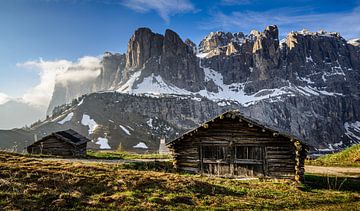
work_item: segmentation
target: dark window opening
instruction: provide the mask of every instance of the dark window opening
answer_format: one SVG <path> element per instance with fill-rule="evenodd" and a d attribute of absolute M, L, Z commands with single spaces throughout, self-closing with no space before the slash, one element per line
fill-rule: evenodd
<path fill-rule="evenodd" d="M 236 159 L 241 159 L 258 160 L 262 160 L 263 158 L 263 152 L 262 147 L 258 146 L 236 146 L 236 150 L 235 154 Z"/>
<path fill-rule="evenodd" d="M 228 147 L 222 146 L 202 146 L 203 158 L 208 159 L 218 159 L 216 160 L 222 159 L 222 160 L 226 159 L 226 158 L 228 154 Z"/>

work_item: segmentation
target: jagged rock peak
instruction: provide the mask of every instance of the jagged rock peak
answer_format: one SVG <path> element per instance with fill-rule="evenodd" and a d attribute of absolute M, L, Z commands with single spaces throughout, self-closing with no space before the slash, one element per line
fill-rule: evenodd
<path fill-rule="evenodd" d="M 126 56 L 126 68 L 141 68 L 144 64 L 150 57 L 157 56 L 161 54 L 162 45 L 164 36 L 153 32 L 148 28 L 138 28 L 130 39 L 128 44 L 128 48 Z"/>
<path fill-rule="evenodd" d="M 275 24 L 267 27 L 263 32 L 259 33 L 254 33 L 255 38 L 255 42 L 253 46 L 254 61 L 255 67 L 259 70 L 258 75 L 259 80 L 265 80 L 271 78 L 270 70 L 277 68 L 279 63 L 280 51 L 279 52 L 278 28 Z"/>
<path fill-rule="evenodd" d="M 177 33 L 167 28 L 164 35 L 158 34 L 153 32 L 148 28 L 138 28 L 130 39 L 128 44 L 128 48 L 126 56 L 126 68 L 131 69 L 138 69 L 143 68 L 146 62 L 151 58 L 153 59 L 162 55 L 168 56 L 165 54 L 177 55 L 182 54 L 185 52 L 190 52 L 194 51 L 185 44 Z"/>
<path fill-rule="evenodd" d="M 269 25 L 271 26 L 267 26 L 263 33 L 266 34 L 264 35 L 273 39 L 278 39 L 279 34 L 278 27 L 275 25 Z"/>
<path fill-rule="evenodd" d="M 341 38 L 341 35 L 337 32 L 328 32 L 324 30 L 320 30 L 316 32 L 312 32 L 307 29 L 302 29 L 301 31 L 291 32 L 289 32 L 297 35 L 302 35 L 306 36 L 304 35 L 315 36 L 323 36 L 332 37 Z"/>
<path fill-rule="evenodd" d="M 254 30 L 250 34 L 254 36 L 254 40 L 255 42 L 253 48 L 253 53 L 254 53 L 259 50 L 262 49 L 269 47 L 274 47 L 276 51 L 279 45 L 278 36 L 279 35 L 278 28 L 276 25 L 270 25 L 272 26 L 267 26 L 263 32 L 259 32 Z"/>
<path fill-rule="evenodd" d="M 346 41 L 338 32 L 327 32 L 323 30 L 318 31 L 316 32 L 312 32 L 306 29 L 304 29 L 300 31 L 294 31 L 287 34 L 287 36 L 283 41 L 289 48 L 290 49 L 294 48 L 298 43 L 302 43 L 305 44 L 303 40 L 308 40 L 309 42 L 313 42 L 316 40 L 328 40 L 325 42 L 332 42 L 332 43 L 340 41 L 345 45 Z"/>
<path fill-rule="evenodd" d="M 217 48 L 223 47 L 227 45 L 231 42 L 234 42 L 239 44 L 242 43 L 242 42 L 245 37 L 243 33 L 241 32 L 235 33 L 233 34 L 229 32 L 226 33 L 221 31 L 216 31 L 218 32 L 212 32 L 208 35 L 200 42 L 199 47 L 199 51 L 205 53 L 209 52 Z"/>
<path fill-rule="evenodd" d="M 163 44 L 163 53 L 171 53 L 175 54 L 175 55 L 183 52 L 184 49 L 185 51 L 186 46 L 185 44 L 177 33 L 169 29 L 166 29 Z"/>

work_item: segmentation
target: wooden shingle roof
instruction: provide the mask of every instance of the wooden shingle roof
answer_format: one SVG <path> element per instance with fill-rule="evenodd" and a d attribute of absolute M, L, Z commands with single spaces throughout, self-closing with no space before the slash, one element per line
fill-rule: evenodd
<path fill-rule="evenodd" d="M 211 125 L 211 122 L 218 121 L 224 118 L 225 117 L 229 117 L 235 119 L 236 117 L 243 121 L 247 122 L 249 124 L 263 128 L 263 130 L 270 131 L 277 135 L 285 137 L 290 139 L 291 140 L 299 141 L 303 144 L 307 145 L 303 140 L 295 136 L 288 133 L 267 125 L 249 117 L 247 117 L 238 110 L 230 110 L 219 115 L 214 118 L 207 121 L 202 124 L 198 127 L 189 131 L 169 142 L 167 145 L 170 146 L 189 136 L 191 136 L 197 133 L 199 129 L 200 128 L 205 127 L 203 128 L 207 128 L 210 123 Z"/>
<path fill-rule="evenodd" d="M 31 145 L 29 147 L 39 142 L 41 142 L 48 138 L 50 136 L 54 136 L 63 141 L 73 145 L 76 146 L 86 143 L 90 141 L 89 139 L 81 135 L 75 131 L 71 129 L 67 129 L 69 130 L 55 132 L 48 136 L 44 137 Z"/>

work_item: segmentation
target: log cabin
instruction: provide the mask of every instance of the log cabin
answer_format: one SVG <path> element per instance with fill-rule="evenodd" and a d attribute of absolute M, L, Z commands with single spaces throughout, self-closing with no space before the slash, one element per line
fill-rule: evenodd
<path fill-rule="evenodd" d="M 56 132 L 49 135 L 34 143 L 27 147 L 27 152 L 30 154 L 43 154 L 60 156 L 67 157 L 81 157 L 86 155 L 87 144 L 90 140 L 73 130 L 69 129 L 70 130 Z"/>
<path fill-rule="evenodd" d="M 308 146 L 301 141 L 300 139 L 277 130 L 260 123 L 241 114 L 238 110 L 226 112 L 202 124 L 201 126 L 186 133 L 167 144 L 171 151 L 174 157 L 174 167 L 179 170 L 198 174 L 226 177 L 243 177 L 276 178 L 291 179 L 302 182 L 304 173 L 304 162 Z"/>

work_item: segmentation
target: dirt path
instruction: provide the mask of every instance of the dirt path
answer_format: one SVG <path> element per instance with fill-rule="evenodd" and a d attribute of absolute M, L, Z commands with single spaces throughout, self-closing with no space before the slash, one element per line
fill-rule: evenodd
<path fill-rule="evenodd" d="M 314 166 L 305 166 L 305 172 L 309 173 L 318 174 L 328 175 L 339 176 L 349 177 L 360 178 L 360 167 L 332 167 Z"/>

